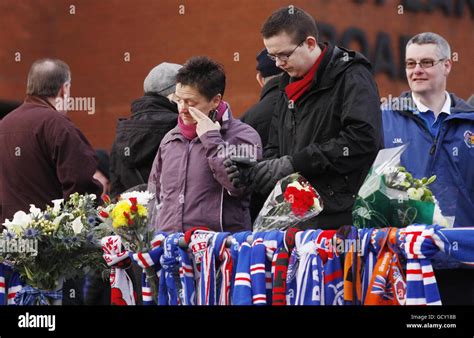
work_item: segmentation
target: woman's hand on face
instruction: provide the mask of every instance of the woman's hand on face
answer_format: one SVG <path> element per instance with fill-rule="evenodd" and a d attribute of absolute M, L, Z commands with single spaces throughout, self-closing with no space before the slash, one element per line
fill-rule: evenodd
<path fill-rule="evenodd" d="M 189 107 L 188 110 L 190 114 L 197 123 L 196 130 L 198 137 L 202 137 L 200 136 L 203 135 L 207 132 L 212 130 L 216 130 L 219 131 L 221 127 L 219 123 L 218 122 L 214 122 L 205 114 L 198 109 L 193 107 Z"/>

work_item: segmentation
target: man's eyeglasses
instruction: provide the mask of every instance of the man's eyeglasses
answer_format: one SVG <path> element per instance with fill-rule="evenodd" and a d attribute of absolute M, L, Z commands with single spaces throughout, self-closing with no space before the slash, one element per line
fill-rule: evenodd
<path fill-rule="evenodd" d="M 419 64 L 421 68 L 430 68 L 442 61 L 447 60 L 444 58 L 436 60 L 430 59 L 423 59 L 418 62 L 413 60 L 409 60 L 405 62 L 405 65 L 407 69 L 413 69 L 415 68 L 417 64 Z"/>
<path fill-rule="evenodd" d="M 287 53 L 280 53 L 279 55 L 267 54 L 267 55 L 272 61 L 276 61 L 278 58 L 281 62 L 285 62 L 288 61 L 291 56 L 295 51 L 295 50 L 303 44 L 306 40 L 306 38 L 298 44 L 291 52 Z"/>

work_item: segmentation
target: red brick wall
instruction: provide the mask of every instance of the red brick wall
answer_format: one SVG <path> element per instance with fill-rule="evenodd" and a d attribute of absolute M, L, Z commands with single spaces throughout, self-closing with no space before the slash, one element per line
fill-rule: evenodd
<path fill-rule="evenodd" d="M 383 5 L 377 5 L 375 0 L 357 1 L 347 0 L 312 0 L 291 2 L 274 0 L 231 0 L 227 1 L 207 0 L 138 0 L 134 1 L 118 0 L 0 0 L 0 100 L 22 100 L 25 90 L 27 72 L 32 62 L 39 57 L 55 57 L 65 60 L 72 68 L 72 96 L 95 97 L 96 114 L 90 115 L 83 111 L 68 113 L 95 147 L 110 148 L 115 132 L 115 122 L 118 117 L 128 115 L 130 102 L 142 94 L 143 79 L 152 67 L 163 61 L 182 63 L 192 55 L 208 55 L 225 65 L 228 79 L 225 99 L 229 101 L 236 116 L 240 115 L 258 99 L 259 87 L 255 80 L 255 55 L 264 46 L 259 32 L 264 20 L 277 8 L 291 4 L 304 8 L 319 21 L 334 26 L 338 40 L 349 27 L 360 28 L 367 37 L 370 55 L 374 53 L 377 33 L 385 31 L 391 38 L 391 49 L 399 72 L 399 37 L 403 35 L 411 36 L 422 31 L 434 31 L 445 37 L 458 57 L 448 83 L 448 89 L 467 99 L 473 92 L 474 28 L 474 10 L 469 7 L 468 0 L 444 1 L 448 4 L 464 3 L 464 16 L 446 15 L 441 8 L 436 8 L 429 14 L 426 10 L 416 14 L 405 9 L 403 15 L 398 14 L 400 0 L 385 0 Z M 407 88 L 406 81 L 391 78 L 385 74 L 377 74 L 376 78 L 381 96 L 396 95 Z M 123 61 L 125 52 L 130 53 L 130 62 Z M 15 60 L 15 52 L 21 52 L 21 62 Z M 424 6 L 429 6 L 430 0 L 418 0 Z M 360 45 L 353 43 L 351 47 L 358 49 Z M 70 14 L 72 4 L 76 14 Z M 234 53 L 238 53 L 238 62 Z"/>

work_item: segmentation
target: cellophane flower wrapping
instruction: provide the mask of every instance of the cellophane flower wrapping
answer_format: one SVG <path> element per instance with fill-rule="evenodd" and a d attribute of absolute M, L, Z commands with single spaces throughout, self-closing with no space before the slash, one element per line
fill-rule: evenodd
<path fill-rule="evenodd" d="M 357 195 L 353 209 L 353 221 L 355 226 L 359 228 L 404 227 L 413 224 L 437 224 L 443 226 L 450 226 L 449 219 L 443 216 L 436 199 L 428 186 L 436 180 L 436 176 L 417 178 L 400 165 L 400 158 L 407 145 L 399 147 L 381 150 L 376 159 Z"/>
<path fill-rule="evenodd" d="M 319 194 L 304 177 L 297 173 L 286 176 L 279 180 L 273 190 L 268 197 L 253 226 L 254 232 L 266 231 L 274 229 L 279 229 L 283 230 L 316 216 L 323 210 L 323 203 Z"/>

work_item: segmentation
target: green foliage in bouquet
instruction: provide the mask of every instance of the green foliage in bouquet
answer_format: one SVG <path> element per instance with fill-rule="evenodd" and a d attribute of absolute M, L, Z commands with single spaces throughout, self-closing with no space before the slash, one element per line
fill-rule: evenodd
<path fill-rule="evenodd" d="M 387 167 L 380 175 L 376 170 L 371 170 L 366 180 L 362 186 L 356 199 L 353 211 L 353 219 L 355 227 L 364 228 L 395 227 L 405 227 L 411 224 L 417 223 L 424 224 L 432 224 L 436 205 L 433 195 L 428 186 L 436 180 L 436 175 L 429 178 L 415 179 L 404 167 L 398 166 Z"/>
<path fill-rule="evenodd" d="M 8 220 L 4 223 L 5 229 L 0 237 L 4 242 L 15 243 L 17 250 L 10 250 L 3 254 L 2 260 L 14 267 L 28 285 L 43 290 L 51 290 L 56 289 L 61 278 L 68 279 L 77 277 L 93 270 L 102 271 L 106 266 L 103 261 L 100 243 L 100 238 L 108 234 L 104 227 L 97 226 L 97 213 L 95 205 L 95 195 L 81 195 L 74 193 L 65 203 L 63 199 L 52 201 L 54 206 L 49 206 L 43 211 L 32 205 L 29 214 L 22 211 L 17 212 L 12 221 Z M 24 249 L 19 250 L 22 244 Z"/>

